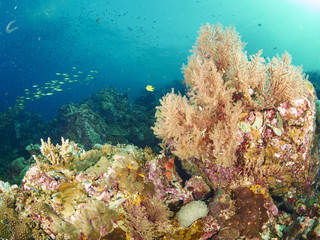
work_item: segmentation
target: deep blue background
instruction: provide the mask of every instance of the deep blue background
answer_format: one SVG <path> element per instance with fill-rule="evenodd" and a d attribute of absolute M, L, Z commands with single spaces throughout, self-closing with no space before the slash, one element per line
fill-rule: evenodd
<path fill-rule="evenodd" d="M 71 102 L 80 102 L 104 87 L 111 86 L 134 97 L 144 90 L 149 83 L 157 88 L 175 79 L 182 79 L 181 67 L 187 60 L 201 24 L 221 22 L 224 26 L 234 25 L 244 41 L 248 43 L 246 47 L 249 54 L 255 53 L 260 49 L 264 49 L 264 56 L 271 57 L 286 50 L 293 55 L 293 64 L 303 65 L 304 70 L 320 70 L 320 7 L 312 1 L 266 0 L 151 0 L 115 0 L 111 1 L 101 0 L 24 0 L 0 1 L 0 112 L 13 105 L 18 96 L 24 96 L 24 88 L 30 89 L 35 84 L 42 86 L 47 82 L 57 79 L 56 72 L 73 74 L 72 66 L 85 73 L 95 70 L 100 71 L 88 84 L 72 83 L 64 86 L 64 91 L 25 104 L 26 109 L 39 112 L 48 118 L 54 117 L 61 105 Z M 6 32 L 7 26 L 12 20 L 17 20 L 10 26 L 19 28 L 11 33 Z"/>

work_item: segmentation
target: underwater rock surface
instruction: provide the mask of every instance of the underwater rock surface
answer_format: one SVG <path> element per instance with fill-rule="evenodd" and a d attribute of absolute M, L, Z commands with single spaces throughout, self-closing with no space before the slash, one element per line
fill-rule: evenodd
<path fill-rule="evenodd" d="M 70 104 L 62 106 L 56 119 L 52 137 L 57 141 L 62 136 L 83 145 L 87 149 L 95 145 L 107 142 L 116 143 L 130 143 L 141 147 L 148 146 L 153 147 L 157 145 L 158 141 L 154 136 L 150 128 L 153 124 L 155 109 L 151 102 L 156 102 L 152 95 L 148 102 L 141 101 L 142 95 L 135 103 L 131 104 L 128 101 L 127 96 L 112 89 L 106 88 L 97 93 L 92 95 L 89 99 L 79 105 L 70 103 Z"/>

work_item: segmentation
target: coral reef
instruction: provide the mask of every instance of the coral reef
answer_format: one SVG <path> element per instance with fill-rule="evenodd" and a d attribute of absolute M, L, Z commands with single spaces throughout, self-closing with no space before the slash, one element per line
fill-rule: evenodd
<path fill-rule="evenodd" d="M 306 73 L 309 77 L 308 79 L 313 85 L 315 89 L 318 100 L 320 97 L 320 71 L 318 70 L 314 70 L 316 71 L 307 71 Z"/>
<path fill-rule="evenodd" d="M 294 203 L 303 196 L 307 197 L 312 195 L 319 166 L 318 147 L 318 139 L 315 133 L 315 90 L 302 72 L 302 68 L 291 65 L 291 56 L 286 52 L 280 57 L 264 60 L 261 50 L 255 55 L 247 56 L 239 34 L 231 27 L 225 29 L 219 24 L 212 26 L 208 24 L 201 27 L 198 39 L 192 51 L 193 55 L 188 59 L 188 65 L 183 67 L 185 82 L 188 88 L 186 96 L 172 92 L 163 97 L 156 113 L 156 122 L 153 129 L 158 138 L 162 139 L 165 151 L 169 151 L 181 160 L 183 166 L 190 174 L 200 176 L 217 192 L 222 190 L 228 198 L 232 199 L 232 193 L 239 190 L 249 193 L 251 188 L 256 191 L 251 196 L 242 197 L 240 193 L 235 193 L 236 199 L 230 201 L 229 206 L 225 206 L 232 214 L 227 217 L 232 227 L 243 221 L 242 227 L 230 228 L 227 222 L 219 219 L 213 225 L 212 231 L 220 230 L 218 235 L 234 238 L 245 236 L 250 238 L 261 237 L 266 224 L 272 224 L 276 207 L 270 196 Z M 246 215 L 254 213 L 239 202 L 250 204 L 260 210 L 250 218 Z M 249 229 L 250 222 L 258 222 L 260 218 L 261 223 Z M 220 211 L 224 212 L 223 203 L 220 207 Z M 234 211 L 229 210 L 233 205 Z"/>
<path fill-rule="evenodd" d="M 42 140 L 41 154 L 33 157 L 38 161 L 30 167 L 23 179 L 21 189 L 16 185 L 11 186 L 7 183 L 0 182 L 1 212 L 0 237 L 7 239 L 134 239 L 142 240 L 155 239 L 234 239 L 245 236 L 249 239 L 269 239 L 273 237 L 285 236 L 289 239 L 304 234 L 314 237 L 320 237 L 316 231 L 318 224 L 320 196 L 294 202 L 289 199 L 285 201 L 293 214 L 279 211 L 267 189 L 259 185 L 243 186 L 234 187 L 231 191 L 226 190 L 215 190 L 214 196 L 211 195 L 212 190 L 201 176 L 193 176 L 186 180 L 182 179 L 172 157 L 165 154 L 156 155 L 148 148 L 140 149 L 131 145 L 109 145 L 97 146 L 89 151 L 85 151 L 72 142 L 62 139 L 62 144 L 53 145 L 49 138 L 47 142 Z M 196 218 L 186 226 L 180 225 L 179 221 L 185 222 L 184 216 L 190 216 L 191 212 L 178 215 L 179 210 L 185 206 L 196 204 L 200 199 L 203 207 L 208 206 L 209 212 Z M 301 218 L 294 218 L 298 214 Z"/>
<path fill-rule="evenodd" d="M 24 148 L 32 142 L 38 142 L 41 137 L 45 137 L 48 128 L 45 127 L 45 119 L 39 114 L 33 112 L 29 112 L 25 110 L 21 110 L 15 116 L 11 116 L 12 120 L 9 125 L 4 128 L 1 128 L 0 135 L 0 146 L 1 144 L 0 153 L 0 179 L 5 181 L 9 181 L 12 183 L 19 184 L 21 181 L 21 177 L 24 173 L 24 168 L 28 168 L 31 163 L 29 160 L 30 155 Z M 12 162 L 22 156 L 25 160 L 24 166 L 21 165 L 22 161 L 19 161 L 19 169 L 22 171 L 18 173 L 18 169 L 12 169 Z M 7 171 L 8 167 L 11 170 Z"/>
<path fill-rule="evenodd" d="M 265 205 L 265 202 L 268 200 L 261 194 L 256 194 L 249 189 L 250 188 L 244 187 L 246 188 L 240 188 L 233 192 L 232 197 L 234 206 L 232 206 L 231 201 L 223 203 L 221 203 L 221 199 L 212 203 L 210 207 L 211 215 L 218 221 L 221 228 L 216 237 L 218 238 L 227 239 L 225 238 L 234 239 L 238 238 L 241 236 L 245 236 L 249 238 L 255 238 L 260 237 L 260 232 L 262 232 L 264 226 L 269 219 Z M 226 209 L 230 209 L 230 207 L 234 209 L 234 214 L 230 214 L 231 211 L 226 211 Z M 225 217 L 228 213 L 230 218 Z"/>
<path fill-rule="evenodd" d="M 158 147 L 159 140 L 154 135 L 150 127 L 151 127 L 154 121 L 155 106 L 157 102 L 156 97 L 159 93 L 149 94 L 140 93 L 135 102 L 130 103 L 126 95 L 109 88 L 106 88 L 93 95 L 87 100 L 80 104 L 70 103 L 61 107 L 58 116 L 49 122 L 45 121 L 39 114 L 29 112 L 22 110 L 16 115 L 11 124 L 0 132 L 0 140 L 2 148 L 0 150 L 0 168 L 4 168 L 1 172 L 0 179 L 19 184 L 25 172 L 24 168 L 29 168 L 31 162 L 29 157 L 40 153 L 38 141 L 41 138 L 45 138 L 50 137 L 55 142 L 59 142 L 62 136 L 76 142 L 87 149 L 91 149 L 96 144 L 102 144 L 106 142 L 117 144 L 118 143 L 131 143 L 137 146 L 143 147 L 148 146 L 157 151 L 161 148 Z M 20 173 L 17 168 L 13 174 L 11 170 L 6 174 L 6 169 L 10 168 L 11 161 L 20 157 L 25 157 L 25 165 L 20 167 Z"/>
<path fill-rule="evenodd" d="M 32 155 L 33 162 L 23 177 L 21 187 L 0 181 L 0 239 L 66 239 L 70 240 L 97 239 L 159 240 L 260 239 L 320 239 L 319 222 L 320 213 L 318 131 L 316 123 L 315 94 L 313 87 L 304 76 L 301 69 L 291 65 L 291 58 L 287 53 L 266 62 L 261 56 L 261 51 L 253 56 L 247 57 L 238 33 L 232 28 L 223 29 L 219 24 L 214 27 L 209 25 L 203 26 L 189 62 L 184 68 L 185 80 L 188 90 L 185 96 L 173 92 L 166 95 L 157 109 L 154 131 L 162 141 L 162 154 L 154 154 L 150 147 L 141 148 L 128 144 L 100 144 L 116 136 L 106 130 L 114 123 L 124 129 L 132 123 L 127 113 L 128 102 L 111 90 L 104 90 L 84 104 L 66 106 L 63 116 L 65 125 L 60 129 L 72 130 L 64 135 L 73 139 L 61 138 L 61 143 L 54 145 L 49 137 L 46 142 L 41 138 L 41 146 L 30 145 L 26 148 Z M 20 169 L 10 168 L 11 174 L 18 175 L 30 161 L 18 157 L 15 162 Z M 144 127 L 135 130 L 131 127 L 135 139 L 145 132 Z M 131 116 L 151 110 L 140 105 Z M 69 112 L 73 120 L 77 119 L 76 129 L 72 129 L 71 121 L 67 119 Z M 72 140 L 85 137 L 81 145 Z M 152 101 L 150 95 L 138 101 Z"/>
<path fill-rule="evenodd" d="M 155 104 L 156 100 L 151 94 L 147 102 L 143 101 L 143 95 L 139 97 L 135 103 L 129 103 L 128 98 L 125 94 L 119 93 L 110 88 L 106 88 L 92 96 L 81 104 L 77 105 L 71 103 L 61 107 L 59 114 L 54 124 L 54 134 L 53 139 L 57 141 L 62 136 L 83 145 L 86 148 L 90 148 L 96 144 L 104 143 L 108 141 L 114 143 L 131 143 L 141 147 L 148 145 L 151 147 L 157 146 L 158 141 L 154 136 L 150 128 L 154 122 Z"/>
<path fill-rule="evenodd" d="M 218 23 L 215 27 L 208 25 L 202 27 L 196 44 L 187 66 L 184 66 L 185 81 L 188 87 L 187 97 L 170 93 L 163 98 L 156 114 L 157 120 L 153 129 L 156 135 L 163 140 L 163 144 L 174 154 L 182 160 L 186 168 L 195 171 L 196 164 L 197 174 L 201 176 L 216 189 L 258 184 L 271 189 L 278 193 L 304 191 L 312 184 L 316 174 L 317 159 L 312 157 L 311 152 L 315 127 L 315 93 L 311 83 L 303 76 L 301 68 L 291 66 L 291 57 L 286 53 L 267 62 L 261 57 L 262 51 L 255 55 L 247 57 L 238 33 L 232 28 L 223 29 Z"/>
<path fill-rule="evenodd" d="M 85 103 L 77 105 L 70 103 L 70 104 L 62 106 L 59 111 L 59 114 L 57 120 L 58 126 L 55 131 L 56 131 L 55 135 L 59 136 L 63 136 L 74 141 L 81 139 L 81 144 L 88 148 L 92 146 L 97 143 L 102 143 L 107 141 L 107 130 L 106 125 L 103 118 L 96 113 Z"/>
<path fill-rule="evenodd" d="M 49 137 L 46 142 L 41 140 L 40 154 L 32 156 L 37 163 L 31 165 L 23 179 L 21 188 L 16 185 L 11 186 L 7 183 L 0 182 L 0 191 L 2 215 L 1 214 L 0 237 L 4 238 L 25 239 L 137 239 L 145 240 L 152 239 L 179 239 L 183 236 L 201 236 L 204 232 L 200 228 L 203 224 L 200 220 L 194 223 L 189 229 L 179 225 L 173 214 L 182 207 L 182 199 L 186 202 L 190 202 L 200 199 L 205 199 L 210 189 L 201 177 L 190 178 L 185 185 L 172 164 L 168 169 L 168 162 L 173 162 L 164 154 L 156 156 L 150 148 L 140 149 L 132 145 L 119 145 L 115 146 L 108 144 L 97 146 L 89 151 L 85 151 L 72 141 L 62 139 L 61 144 L 54 145 Z M 190 233 L 195 229 L 200 229 L 198 233 Z M 173 175 L 165 174 L 169 169 Z M 158 177 L 158 183 L 154 180 Z"/>
<path fill-rule="evenodd" d="M 50 137 L 47 142 L 41 140 L 41 155 L 33 156 L 36 161 L 29 169 L 23 179 L 21 188 L 2 184 L 0 193 L 3 213 L 0 217 L 3 218 L 0 235 L 2 238 L 27 239 L 80 239 L 99 239 L 118 236 L 137 239 L 152 239 L 156 236 L 160 236 L 169 231 L 171 212 L 163 200 L 154 195 L 154 185 L 146 179 L 145 165 L 147 161 L 155 157 L 150 149 L 141 150 L 131 145 L 122 145 L 114 146 L 107 144 L 86 152 L 74 143 L 63 139 L 61 144 L 52 145 Z M 17 234 L 22 234 L 24 229 L 24 236 L 19 238 Z M 136 221 L 139 216 L 141 221 Z"/>

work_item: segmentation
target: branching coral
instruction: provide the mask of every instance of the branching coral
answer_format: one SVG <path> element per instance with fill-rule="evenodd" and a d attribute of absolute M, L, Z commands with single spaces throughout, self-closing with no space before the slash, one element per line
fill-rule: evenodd
<path fill-rule="evenodd" d="M 46 143 L 42 138 L 41 141 L 42 144 L 40 149 L 43 156 L 44 157 L 32 155 L 37 164 L 40 170 L 50 171 L 48 170 L 56 170 L 69 169 L 73 160 L 79 159 L 79 157 L 82 151 L 74 142 L 70 142 L 62 137 L 61 139 L 62 143 L 61 145 L 56 144 L 58 145 L 54 146 L 51 142 L 50 137 Z"/>

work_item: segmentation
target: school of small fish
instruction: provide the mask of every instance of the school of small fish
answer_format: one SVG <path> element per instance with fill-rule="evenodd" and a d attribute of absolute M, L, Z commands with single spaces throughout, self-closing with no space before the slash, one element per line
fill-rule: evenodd
<path fill-rule="evenodd" d="M 14 105 L 9 107 L 3 112 L 0 113 L 0 128 L 10 124 L 10 122 L 13 118 L 15 114 L 16 114 L 25 107 L 25 103 L 29 101 L 35 101 L 43 97 L 51 96 L 66 89 L 69 83 L 78 83 L 83 84 L 95 79 L 95 75 L 99 73 L 97 70 L 91 70 L 90 74 L 86 74 L 82 71 L 78 71 L 76 67 L 72 67 L 74 73 L 70 74 L 71 73 L 64 73 L 56 72 L 57 79 L 52 80 L 49 82 L 44 83 L 44 85 L 39 85 L 37 84 L 33 85 L 29 88 L 24 89 L 24 94 L 17 97 Z"/>

